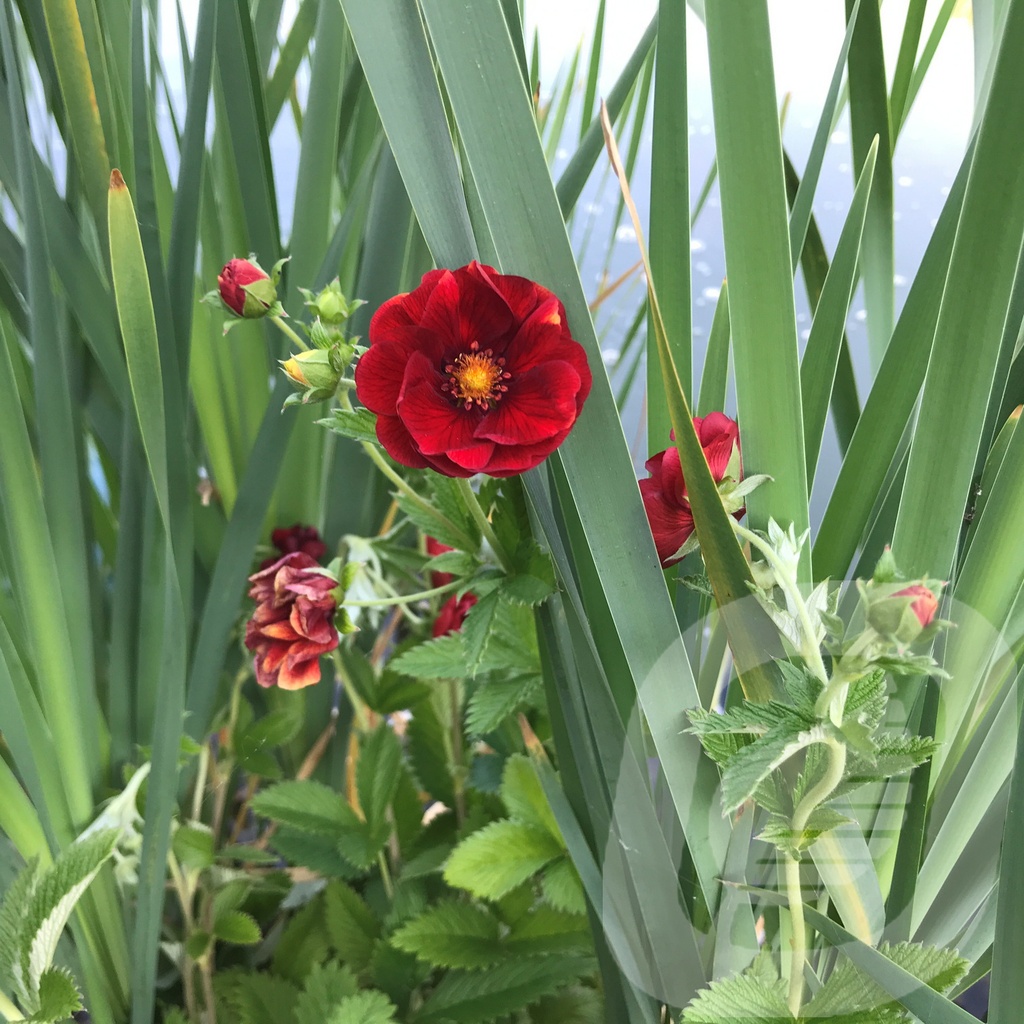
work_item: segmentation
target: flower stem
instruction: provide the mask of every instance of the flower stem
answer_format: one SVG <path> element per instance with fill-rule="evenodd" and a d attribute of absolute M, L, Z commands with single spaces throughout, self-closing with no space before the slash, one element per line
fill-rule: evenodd
<path fill-rule="evenodd" d="M 799 869 L 799 858 L 788 852 L 785 856 L 785 874 L 787 898 L 791 915 L 792 943 L 788 1006 L 794 1017 L 799 1015 L 803 992 L 803 968 L 807 945 L 807 931 L 804 918 Z M 826 742 L 828 757 L 825 773 L 821 780 L 806 793 L 795 809 L 791 822 L 791 828 L 794 838 L 798 840 L 814 810 L 830 796 L 842 779 L 846 764 L 846 744 L 830 737 Z"/>
<path fill-rule="evenodd" d="M 296 345 L 303 351 L 309 350 L 309 345 L 279 316 L 271 316 L 269 319 Z"/>
<path fill-rule="evenodd" d="M 512 572 L 512 563 L 510 558 L 495 533 L 480 503 L 477 495 L 467 478 L 457 478 L 457 484 L 463 496 L 467 508 L 481 532 L 482 536 L 490 546 L 502 567 L 507 572 Z"/>
<path fill-rule="evenodd" d="M 828 684 L 828 676 L 807 608 L 795 579 L 791 576 L 789 569 L 766 540 L 732 520 L 733 529 L 736 535 L 758 549 L 764 555 L 775 571 L 776 579 L 796 608 L 804 641 L 800 652 L 809 666 L 823 683 Z"/>
<path fill-rule="evenodd" d="M 435 520 L 449 532 L 461 534 L 461 530 L 417 492 L 401 475 L 394 470 L 374 444 L 363 440 L 362 445 L 365 452 L 385 477 L 403 494 L 424 512 Z M 348 393 L 343 391 L 338 394 L 339 405 L 350 412 L 353 407 Z M 470 547 L 470 538 L 465 538 L 466 548 Z"/>
<path fill-rule="evenodd" d="M 457 580 L 440 587 L 405 595 L 397 595 L 386 597 L 361 600 L 343 601 L 344 607 L 386 607 L 413 603 L 453 591 L 462 585 L 463 580 Z"/>
<path fill-rule="evenodd" d="M 790 912 L 791 934 L 791 947 L 788 1004 L 789 1010 L 794 1017 L 798 1017 L 801 1006 L 803 993 L 803 968 L 807 943 L 803 909 L 799 858 L 787 852 L 784 857 L 785 883 Z"/>

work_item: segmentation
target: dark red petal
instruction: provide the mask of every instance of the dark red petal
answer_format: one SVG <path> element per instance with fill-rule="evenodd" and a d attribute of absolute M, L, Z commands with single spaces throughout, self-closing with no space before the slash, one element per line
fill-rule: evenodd
<path fill-rule="evenodd" d="M 475 444 L 474 429 L 481 418 L 475 407 L 469 411 L 454 403 L 440 388 L 444 378 L 433 370 L 428 360 L 420 354 L 414 354 L 407 367 L 401 396 L 398 403 L 398 414 L 408 430 L 419 451 L 426 456 L 450 453 L 452 449 L 469 448 Z"/>
<path fill-rule="evenodd" d="M 659 486 L 669 502 L 680 508 L 689 509 L 685 481 L 677 448 L 673 445 L 662 454 L 659 477 Z"/>
<path fill-rule="evenodd" d="M 459 298 L 459 287 L 451 271 L 443 271 L 438 278 L 422 312 L 416 322 L 428 332 L 442 339 L 446 349 L 461 347 L 462 341 L 458 314 Z"/>
<path fill-rule="evenodd" d="M 406 366 L 410 357 L 410 350 L 398 343 L 388 342 L 373 346 L 360 357 L 355 369 L 356 392 L 360 402 L 375 414 L 394 416 Z"/>
<path fill-rule="evenodd" d="M 440 474 L 455 478 L 468 478 L 476 474 L 477 470 L 466 469 L 456 464 L 445 453 L 436 455 L 425 456 L 430 467 Z"/>
<path fill-rule="evenodd" d="M 407 428 L 397 416 L 379 416 L 376 425 L 376 432 L 378 439 L 390 456 L 398 462 L 411 468 L 422 469 L 430 465 L 416 446 Z"/>
<path fill-rule="evenodd" d="M 713 477 L 716 481 L 720 481 L 724 476 L 734 445 L 738 443 L 738 428 L 736 423 L 722 412 L 712 412 L 706 417 L 693 419 Z"/>
<path fill-rule="evenodd" d="M 518 327 L 519 319 L 513 314 L 504 298 L 485 277 L 470 274 L 465 268 L 455 273 L 459 289 L 459 334 L 464 343 L 478 342 L 481 349 L 491 349 L 500 356 Z"/>
<path fill-rule="evenodd" d="M 500 274 L 491 267 L 473 262 L 464 270 L 477 278 L 486 282 L 500 294 L 515 318 L 520 321 L 524 320 L 540 305 L 554 296 L 549 290 L 529 279 L 521 276 Z"/>
<path fill-rule="evenodd" d="M 493 442 L 485 441 L 465 448 L 449 450 L 446 454 L 457 466 L 472 473 L 487 471 L 495 446 Z"/>
<path fill-rule="evenodd" d="M 567 341 L 563 333 L 564 323 L 561 304 L 553 296 L 531 314 L 520 326 L 515 336 L 510 342 L 504 353 L 510 372 L 521 373 L 552 359 L 563 359 L 572 361 L 563 354 L 563 348 L 569 344 L 577 345 L 579 343 Z"/>
<path fill-rule="evenodd" d="M 571 425 L 576 420 L 577 410 L 575 398 L 580 386 L 580 376 L 568 362 L 549 362 L 515 378 L 510 384 L 508 393 L 486 413 L 475 432 L 478 438 L 486 438 L 504 445 L 531 444 L 546 440 Z"/>
<path fill-rule="evenodd" d="M 667 503 L 655 480 L 640 480 L 639 485 L 643 501 L 661 564 L 665 569 L 679 560 L 671 557 L 685 542 L 693 532 L 693 519 L 689 511 Z"/>
<path fill-rule="evenodd" d="M 568 434 L 567 429 L 544 441 L 535 444 L 511 446 L 497 446 L 485 472 L 494 477 L 506 477 L 525 472 L 539 465 L 553 450 L 559 446 Z"/>

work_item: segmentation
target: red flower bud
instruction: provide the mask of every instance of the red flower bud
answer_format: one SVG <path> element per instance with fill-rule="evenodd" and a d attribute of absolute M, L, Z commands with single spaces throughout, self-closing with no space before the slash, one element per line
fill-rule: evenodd
<path fill-rule="evenodd" d="M 378 309 L 369 324 L 369 348 L 356 365 L 355 377 L 358 399 L 377 415 L 377 439 L 394 459 L 413 468 L 431 468 L 450 477 L 470 477 L 479 471 L 499 478 L 514 475 L 536 466 L 567 438 L 593 383 L 584 349 L 570 335 L 563 304 L 551 292 L 526 278 L 499 274 L 491 268 L 475 262 L 454 271 L 440 269 L 429 272 L 415 291 L 391 298 Z"/>
<path fill-rule="evenodd" d="M 651 478 L 638 482 L 662 568 L 668 568 L 682 559 L 677 553 L 693 532 L 694 524 L 677 448 L 673 446 L 652 456 L 645 464 Z M 734 449 L 739 447 L 738 425 L 722 412 L 713 412 L 705 417 L 694 417 L 693 422 L 714 480 L 718 484 L 724 479 Z M 745 510 L 739 509 L 734 515 L 739 519 Z"/>
<path fill-rule="evenodd" d="M 252 585 L 249 594 L 258 604 L 246 627 L 245 646 L 255 652 L 254 665 L 258 684 L 265 687 L 276 685 L 289 690 L 302 688 L 320 681 L 319 657 L 338 647 L 339 637 L 334 622 L 336 603 L 333 592 L 338 582 L 318 571 L 318 562 L 303 551 L 293 551 L 249 578 Z"/>
<path fill-rule="evenodd" d="M 438 637 L 461 630 L 464 621 L 469 611 L 477 602 L 477 596 L 468 591 L 462 598 L 458 598 L 454 595 L 442 606 L 434 623 L 432 632 L 434 637 Z"/>
<path fill-rule="evenodd" d="M 927 627 L 934 620 L 938 606 L 938 598 L 928 587 L 916 584 L 905 588 L 891 595 L 893 598 L 906 597 L 915 598 L 910 604 L 910 608 L 917 618 L 922 627 Z"/>
<path fill-rule="evenodd" d="M 221 298 L 225 305 L 239 317 L 250 318 L 258 318 L 264 316 L 272 304 L 276 295 L 273 285 L 269 277 L 259 266 L 248 260 L 236 258 L 229 261 L 222 269 L 218 277 L 218 285 Z M 255 289 L 245 287 L 263 281 L 269 282 Z"/>

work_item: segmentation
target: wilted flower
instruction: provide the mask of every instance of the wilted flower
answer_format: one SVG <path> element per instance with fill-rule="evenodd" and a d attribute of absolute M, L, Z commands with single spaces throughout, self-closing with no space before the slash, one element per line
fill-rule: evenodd
<path fill-rule="evenodd" d="M 434 623 L 432 631 L 434 637 L 440 637 L 452 632 L 457 632 L 461 630 L 463 623 L 470 610 L 477 602 L 477 595 L 468 592 L 459 599 L 455 594 L 442 606 Z"/>
<path fill-rule="evenodd" d="M 254 661 L 257 682 L 263 687 L 278 686 L 291 691 L 320 681 L 319 657 L 338 647 L 339 637 L 334 621 L 336 610 L 335 590 L 337 581 L 324 574 L 314 558 L 302 551 L 293 551 L 249 578 L 252 585 L 249 594 L 258 604 L 246 627 L 245 645 L 256 654 Z"/>
<path fill-rule="evenodd" d="M 225 305 L 240 318 L 259 318 L 265 316 L 277 300 L 274 280 L 254 262 L 244 259 L 234 258 L 225 265 L 218 276 L 218 285 L 220 296 Z"/>
<path fill-rule="evenodd" d="M 474 262 L 458 270 L 431 270 L 413 292 L 389 299 L 376 311 L 369 328 L 370 349 L 359 360 L 355 373 L 357 396 L 377 417 L 377 438 L 394 459 L 413 468 L 431 468 L 451 477 L 468 477 L 480 472 L 503 478 L 534 468 L 565 439 L 576 420 L 591 387 L 592 378 L 582 346 L 571 338 L 563 305 L 551 292 L 526 278 L 499 274 L 491 268 Z"/>
<path fill-rule="evenodd" d="M 673 446 L 649 458 L 645 465 L 651 477 L 638 482 L 662 567 L 667 568 L 681 560 L 687 552 L 682 549 L 694 531 L 693 518 L 677 448 Z M 721 412 L 713 412 L 705 417 L 694 417 L 693 422 L 714 480 L 719 484 L 728 477 L 737 482 L 743 477 L 739 459 L 739 438 L 737 423 Z M 738 518 L 743 515 L 742 501 L 736 508 L 727 508 Z"/>
<path fill-rule="evenodd" d="M 318 561 L 323 558 L 328 549 L 315 527 L 296 523 L 289 527 L 279 527 L 273 530 L 271 536 L 271 543 L 282 555 L 300 551 Z M 265 569 L 279 561 L 280 555 L 275 555 L 261 562 L 260 569 Z"/>

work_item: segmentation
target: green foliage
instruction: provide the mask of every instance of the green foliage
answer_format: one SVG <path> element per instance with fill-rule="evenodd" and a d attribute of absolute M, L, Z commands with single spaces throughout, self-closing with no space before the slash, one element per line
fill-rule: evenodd
<path fill-rule="evenodd" d="M 683 1012 L 681 1020 L 684 1024 L 725 1024 L 729 1022 L 762 1022 L 766 1024 L 784 1024 L 794 1019 L 786 1004 L 786 983 L 779 980 L 770 983 L 748 972 L 720 981 L 714 982 L 706 989 L 702 990 Z"/>
<path fill-rule="evenodd" d="M 425 913 L 408 922 L 393 935 L 391 940 L 398 948 L 414 954 L 421 959 L 440 966 L 458 968 L 485 968 L 501 961 L 505 954 L 499 937 L 500 921 L 481 906 L 451 901 L 445 901 L 434 906 Z"/>
<path fill-rule="evenodd" d="M 295 1024 L 321 1024 L 329 1019 L 339 1005 L 356 994 L 358 990 L 358 982 L 352 971 L 348 967 L 331 962 L 322 965 L 318 964 L 308 973 L 303 991 L 295 1002 L 294 1015 Z"/>
<path fill-rule="evenodd" d="M 359 974 L 369 967 L 381 933 L 380 923 L 370 908 L 356 892 L 342 882 L 331 883 L 324 894 L 326 923 L 331 942 L 343 961 Z"/>
<path fill-rule="evenodd" d="M 481 898 L 497 899 L 509 892 L 562 854 L 562 846 L 550 833 L 524 822 L 504 820 L 492 823 L 472 834 L 458 846 L 449 859 L 445 871 L 445 879 L 451 885 L 466 889 Z"/>
<path fill-rule="evenodd" d="M 825 983 L 803 1008 L 803 1016 L 808 1019 L 826 1018 L 848 1020 L 853 1024 L 875 1021 L 888 1024 L 911 1021 L 911 1015 L 868 975 L 841 956 Z M 947 992 L 966 972 L 969 964 L 953 951 L 909 943 L 893 945 L 883 944 L 879 951 L 913 976 L 939 992 Z"/>
<path fill-rule="evenodd" d="M 70 1016 L 71 1009 L 79 1008 L 79 995 L 73 979 L 62 969 L 51 969 L 59 940 L 76 905 L 112 853 L 121 833 L 116 829 L 105 829 L 93 833 L 65 849 L 49 868 L 41 869 L 35 861 L 29 863 L 9 887 L 0 906 L 0 977 L 8 981 L 33 1021 L 45 1024 Z"/>
<path fill-rule="evenodd" d="M 395 1024 L 395 1007 L 382 993 L 373 991 L 364 991 L 343 999 L 325 1020 L 325 1024 Z"/>
<path fill-rule="evenodd" d="M 572 956 L 524 958 L 513 960 L 482 971 L 451 971 L 423 1006 L 419 1019 L 424 1022 L 451 1021 L 461 1024 L 488 1021 L 514 1012 L 591 972 L 594 964 L 590 959 Z"/>

